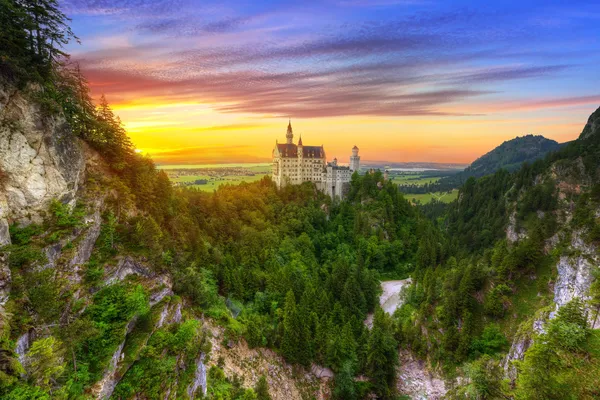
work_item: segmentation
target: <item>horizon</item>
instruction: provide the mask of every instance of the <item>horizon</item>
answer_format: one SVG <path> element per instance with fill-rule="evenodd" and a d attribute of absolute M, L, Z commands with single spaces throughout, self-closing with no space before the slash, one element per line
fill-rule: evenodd
<path fill-rule="evenodd" d="M 324 145 L 328 156 L 346 160 L 353 145 L 359 146 L 364 162 L 426 162 L 468 164 L 507 140 L 528 134 L 541 135 L 561 143 L 577 138 L 588 115 L 600 105 L 600 94 L 588 83 L 599 78 L 600 44 L 594 39 L 600 35 L 600 5 L 585 1 L 567 5 L 557 2 L 537 2 L 524 5 L 511 0 L 489 5 L 464 0 L 450 4 L 432 1 L 331 1 L 292 5 L 270 1 L 197 4 L 189 0 L 124 1 L 114 5 L 111 1 L 69 0 L 61 3 L 82 43 L 66 47 L 87 77 L 95 100 L 104 93 L 139 151 L 150 155 L 157 164 L 267 163 L 276 140 L 284 141 L 288 117 L 292 118 L 296 142 L 301 133 L 306 145 Z"/>

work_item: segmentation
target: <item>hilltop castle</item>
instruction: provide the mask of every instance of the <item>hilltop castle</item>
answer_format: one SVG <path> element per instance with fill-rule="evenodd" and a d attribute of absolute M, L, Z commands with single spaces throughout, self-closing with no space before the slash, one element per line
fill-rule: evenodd
<path fill-rule="evenodd" d="M 337 158 L 328 163 L 323 145 L 319 146 L 304 146 L 300 136 L 297 145 L 293 143 L 293 132 L 290 120 L 287 128 L 286 143 L 279 144 L 277 140 L 273 150 L 272 179 L 279 188 L 288 184 L 299 184 L 307 181 L 314 182 L 318 189 L 333 197 L 344 198 L 348 190 L 351 177 L 354 172 L 359 170 L 360 158 L 357 145 L 352 150 L 349 166 L 338 165 Z"/>

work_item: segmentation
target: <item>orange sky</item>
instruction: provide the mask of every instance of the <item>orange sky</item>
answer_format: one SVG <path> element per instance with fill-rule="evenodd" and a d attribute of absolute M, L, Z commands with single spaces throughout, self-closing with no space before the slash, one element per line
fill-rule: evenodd
<path fill-rule="evenodd" d="M 363 0 L 318 2 L 252 1 L 228 1 L 124 0 L 119 2 L 72 0 L 63 4 L 82 45 L 72 43 L 67 50 L 88 78 L 94 99 L 104 94 L 124 123 L 138 149 L 160 163 L 267 162 L 276 140 L 284 141 L 289 116 L 297 138 L 302 133 L 305 145 L 325 145 L 327 157 L 347 161 L 352 147 L 358 145 L 363 161 L 468 163 L 502 143 L 519 135 L 540 134 L 560 142 L 576 139 L 589 115 L 600 105 L 600 40 L 600 6 L 597 1 L 566 2 L 555 0 L 484 2 L 472 0 L 438 1 L 371 1 Z"/>
<path fill-rule="evenodd" d="M 545 113 L 529 105 L 514 105 L 505 113 L 482 117 L 379 117 L 357 116 L 321 118 L 292 119 L 296 142 L 301 133 L 305 145 L 324 145 L 329 159 L 336 157 L 345 162 L 353 145 L 359 145 L 362 160 L 404 162 L 427 161 L 449 163 L 469 163 L 506 140 L 529 133 L 540 134 L 560 142 L 571 140 L 578 136 L 585 120 L 593 108 L 587 105 L 558 106 Z M 188 103 L 172 104 L 116 104 L 115 111 L 122 119 L 134 143 L 143 153 L 151 155 L 157 163 L 193 163 L 260 162 L 269 161 L 275 140 L 284 141 L 288 119 L 266 115 L 219 113 L 209 104 Z M 484 111 L 484 105 L 478 107 L 475 111 Z"/>

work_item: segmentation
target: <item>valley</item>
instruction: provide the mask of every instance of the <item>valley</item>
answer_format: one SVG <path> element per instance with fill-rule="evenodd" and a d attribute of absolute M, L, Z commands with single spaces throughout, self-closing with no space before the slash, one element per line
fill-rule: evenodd
<path fill-rule="evenodd" d="M 448 140 L 477 138 L 479 150 L 504 132 L 472 134 L 488 116 L 452 112 L 464 96 L 495 96 L 482 82 L 531 77 L 536 72 L 568 71 L 568 67 L 476 70 L 409 77 L 407 86 L 395 86 L 396 73 L 421 69 L 419 64 L 377 63 L 358 68 L 340 63 L 318 74 L 284 69 L 285 58 L 320 57 L 361 54 L 367 46 L 374 61 L 380 49 L 405 50 L 439 42 L 420 28 L 429 21 L 420 14 L 382 30 L 378 24 L 357 25 L 360 35 L 336 43 L 299 41 L 285 53 L 266 47 L 203 54 L 201 63 L 186 51 L 184 56 L 152 41 L 115 36 L 97 42 L 91 58 L 70 62 L 67 45 L 81 41 L 71 29 L 71 20 L 56 1 L 0 0 L 0 398 L 8 400 L 194 400 L 439 400 L 571 400 L 600 398 L 600 107 L 577 127 L 578 138 L 562 144 L 539 135 L 511 136 L 464 168 L 448 155 Z M 214 155 L 226 149 L 246 160 L 261 160 L 245 142 L 261 143 L 286 110 L 304 115 L 302 123 L 318 132 L 325 120 L 335 143 L 361 138 L 384 155 L 439 154 L 443 162 L 361 166 L 358 146 L 349 147 L 350 167 L 327 159 L 324 146 L 304 146 L 299 134 L 295 143 L 290 116 L 285 144 L 275 140 L 273 164 L 182 164 L 192 159 L 221 160 Z M 123 18 L 136 10 L 136 29 L 159 37 L 174 24 L 186 24 L 175 36 L 178 45 L 230 35 L 231 42 L 243 41 L 237 30 L 260 25 L 277 13 L 210 24 L 157 18 L 155 3 L 133 2 L 126 11 L 110 3 L 96 4 L 91 18 Z M 116 55 L 131 57 L 127 65 L 149 68 L 131 75 L 93 68 L 94 59 L 106 69 L 116 41 Z M 564 103 L 554 100 L 523 103 L 519 113 L 550 106 L 558 114 Z M 261 75 L 272 68 L 248 68 L 257 58 L 278 61 L 278 75 Z M 583 95 L 568 103 L 569 116 L 597 99 Z M 354 100 L 357 119 L 349 121 L 339 103 Z M 285 34 L 287 29 L 276 25 L 253 31 L 253 35 Z M 113 104 L 93 90 L 108 89 L 120 86 Z M 161 3 L 160 10 L 188 12 L 190 5 Z M 386 130 L 357 134 L 353 126 L 367 123 Z M 444 91 L 425 85 L 411 93 L 410 86 L 436 78 Z M 191 74 L 168 80 L 171 63 Z M 418 24 L 418 35 L 396 36 L 397 26 L 407 29 Z M 223 139 L 221 131 L 244 133 L 244 141 Z M 460 13 L 433 19 L 438 30 Z M 538 120 L 571 129 L 559 116 Z M 414 135 L 415 143 L 400 146 L 396 135 Z M 144 89 L 128 99 L 124 95 L 135 83 Z M 228 70 L 221 74 L 207 73 L 208 63 Z M 500 132 L 516 124 L 493 120 Z M 143 111 L 148 114 L 136 121 L 120 119 Z M 378 75 L 361 82 L 353 80 L 374 70 Z M 157 52 L 134 60 L 141 48 Z M 136 147 L 133 136 L 154 145 Z M 153 150 L 161 165 L 141 151 Z M 427 119 L 437 129 L 420 129 Z M 148 15 L 154 24 L 138 27 Z M 481 105 L 472 101 L 467 108 L 478 111 Z M 192 116 L 203 124 L 186 125 Z M 92 72 L 89 83 L 81 69 Z M 365 4 L 345 4 L 348 10 Z"/>

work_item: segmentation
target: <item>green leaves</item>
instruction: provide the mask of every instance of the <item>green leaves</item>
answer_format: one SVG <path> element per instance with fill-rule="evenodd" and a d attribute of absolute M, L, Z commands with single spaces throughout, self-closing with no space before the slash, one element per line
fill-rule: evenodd
<path fill-rule="evenodd" d="M 25 368 L 28 375 L 32 380 L 35 385 L 45 389 L 49 389 L 56 384 L 56 380 L 62 375 L 65 369 L 60 347 L 60 343 L 52 336 L 46 338 L 40 339 L 34 342 L 26 355 L 25 362 Z"/>

